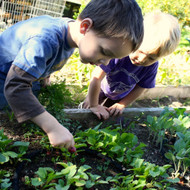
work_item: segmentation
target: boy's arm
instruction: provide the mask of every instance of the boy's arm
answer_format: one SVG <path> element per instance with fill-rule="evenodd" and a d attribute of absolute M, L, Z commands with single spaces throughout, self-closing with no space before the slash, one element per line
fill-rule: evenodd
<path fill-rule="evenodd" d="M 58 146 L 62 147 L 63 146 L 68 147 L 72 145 L 73 146 L 74 145 L 74 141 L 72 136 L 69 131 L 60 124 L 58 122 L 52 115 L 45 111 L 44 107 L 40 104 L 38 100 L 33 94 L 31 88 L 32 87 L 31 83 L 36 79 L 18 67 L 14 65 L 12 65 L 7 75 L 7 77 L 5 83 L 5 95 L 8 102 L 12 109 L 15 114 L 16 117 L 19 122 L 22 122 L 30 119 L 31 120 L 42 128 L 47 134 L 49 138 L 50 142 L 53 146 Z"/>
<path fill-rule="evenodd" d="M 116 103 L 110 107 L 109 106 L 110 115 L 116 116 L 117 115 L 122 114 L 123 111 L 125 107 L 126 107 L 135 101 L 145 90 L 145 88 L 143 88 L 136 84 L 136 85 L 132 91 L 126 96 L 122 99 L 121 99 L 119 103 Z"/>
<path fill-rule="evenodd" d="M 93 113 L 100 119 L 103 118 L 103 119 L 107 119 L 109 117 L 109 113 L 108 108 L 107 108 L 103 106 L 99 105 L 99 97 L 101 86 L 101 82 L 105 76 L 107 74 L 98 66 L 94 69 L 92 78 L 89 86 L 88 93 L 88 94 L 84 102 L 83 108 L 90 108 Z"/>
<path fill-rule="evenodd" d="M 64 147 L 68 149 L 71 147 L 74 147 L 74 140 L 72 135 L 69 131 L 69 130 L 64 127 L 50 114 L 46 111 L 41 114 L 31 119 L 31 121 L 32 121 L 42 128 L 47 134 L 50 142 L 53 146 L 57 147 Z"/>

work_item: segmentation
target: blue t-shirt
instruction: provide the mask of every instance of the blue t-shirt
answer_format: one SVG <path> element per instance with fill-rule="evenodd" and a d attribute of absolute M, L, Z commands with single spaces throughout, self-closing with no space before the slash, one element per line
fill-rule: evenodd
<path fill-rule="evenodd" d="M 53 72 L 57 70 L 61 69 L 75 49 L 70 47 L 67 40 L 67 34 L 68 22 L 73 20 L 66 18 L 56 18 L 46 15 L 32 18 L 24 21 L 19 22 L 9 28 L 0 34 L 0 78 L 5 79 L 11 65 L 12 63 L 25 71 L 37 79 L 45 77 L 49 75 Z"/>
<path fill-rule="evenodd" d="M 132 91 L 136 84 L 143 88 L 151 88 L 155 87 L 155 83 L 158 66 L 158 62 L 156 62 L 150 66 L 145 67 L 143 66 L 137 66 L 133 64 L 132 63 L 128 55 L 127 57 L 120 59 L 112 59 L 107 66 L 102 65 L 100 66 L 104 71 L 106 74 L 106 76 L 101 83 L 101 88 L 107 97 L 113 100 L 118 100 L 123 98 Z"/>

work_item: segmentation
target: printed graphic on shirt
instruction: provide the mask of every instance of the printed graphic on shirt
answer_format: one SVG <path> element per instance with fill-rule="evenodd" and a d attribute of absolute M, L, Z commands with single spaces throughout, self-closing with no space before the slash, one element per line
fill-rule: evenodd
<path fill-rule="evenodd" d="M 123 68 L 121 69 L 123 70 L 119 69 L 116 71 L 109 73 L 107 76 L 108 85 L 111 90 L 113 93 L 117 93 L 121 94 L 121 93 L 129 91 L 130 89 L 134 87 L 134 84 L 136 84 L 140 81 L 138 77 L 133 73 L 128 72 L 125 68 Z"/>

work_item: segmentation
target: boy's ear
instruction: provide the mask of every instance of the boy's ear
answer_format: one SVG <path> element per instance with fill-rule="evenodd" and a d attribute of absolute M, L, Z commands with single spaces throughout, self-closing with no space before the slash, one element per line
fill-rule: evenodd
<path fill-rule="evenodd" d="M 89 31 L 93 24 L 93 22 L 90 18 L 86 18 L 82 20 L 80 24 L 80 33 L 83 34 L 84 34 L 88 31 Z"/>

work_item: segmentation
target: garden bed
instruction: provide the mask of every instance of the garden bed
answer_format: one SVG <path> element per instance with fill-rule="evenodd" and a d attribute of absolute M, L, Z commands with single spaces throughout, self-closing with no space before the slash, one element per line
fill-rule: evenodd
<path fill-rule="evenodd" d="M 159 118 L 159 117 L 164 108 L 147 108 L 148 112 L 142 118 L 140 114 L 126 118 L 129 113 L 130 109 L 128 109 L 121 120 L 117 120 L 111 123 L 107 122 L 99 126 L 99 128 L 95 125 L 89 123 L 89 118 L 97 119 L 91 115 L 88 110 L 86 119 L 83 118 L 83 122 L 79 122 L 78 118 L 72 119 L 66 118 L 66 125 L 75 136 L 76 145 L 77 151 L 76 155 L 70 153 L 63 148 L 62 150 L 53 148 L 49 145 L 47 137 L 38 127 L 28 122 L 23 124 L 18 124 L 13 117 L 9 116 L 1 115 L 1 125 L 0 129 L 3 129 L 6 136 L 14 142 L 21 141 L 30 143 L 27 152 L 20 158 L 10 158 L 10 161 L 1 165 L 1 169 L 10 172 L 10 177 L 5 177 L 10 180 L 7 184 L 11 183 L 11 188 L 20 190 L 29 189 L 49 189 L 52 185 L 52 189 L 58 188 L 65 189 L 109 189 L 113 188 L 118 189 L 148 189 L 152 188 L 157 189 L 166 189 L 170 187 L 175 189 L 184 190 L 190 189 L 189 168 L 182 179 L 171 179 L 172 173 L 175 173 L 173 162 L 164 155 L 170 150 L 169 146 L 172 146 L 179 138 L 170 131 L 162 128 L 158 130 L 167 132 L 163 137 L 163 141 L 159 141 L 160 139 L 154 135 L 153 131 L 150 130 L 150 120 L 148 124 L 147 116 Z M 162 116 L 159 125 L 163 120 L 166 126 L 168 116 Z M 109 138 L 114 138 L 118 144 L 110 149 L 114 142 Z M 126 140 L 121 140 L 122 134 L 126 134 Z M 184 172 L 182 167 L 178 172 L 179 176 Z M 168 163 L 172 166 L 166 170 Z M 102 142 L 109 144 L 104 147 Z M 24 161 L 24 158 L 30 159 L 30 161 Z M 132 108 L 131 112 L 137 109 Z M 19 150 L 13 148 L 15 152 Z M 171 109 L 172 113 L 175 110 Z M 167 172 L 164 174 L 165 169 Z M 145 108 L 141 108 L 140 111 Z"/>

